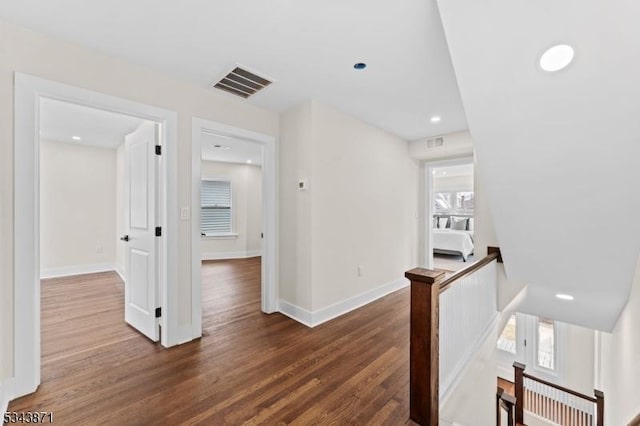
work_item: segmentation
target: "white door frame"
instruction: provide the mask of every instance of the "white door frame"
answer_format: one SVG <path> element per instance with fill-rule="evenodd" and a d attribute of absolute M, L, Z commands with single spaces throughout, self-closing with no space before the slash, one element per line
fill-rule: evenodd
<path fill-rule="evenodd" d="M 202 161 L 202 143 L 201 138 L 203 133 L 209 133 L 233 137 L 259 143 L 263 148 L 262 180 L 263 218 L 263 228 L 264 234 L 262 260 L 261 300 L 261 310 L 266 313 L 272 313 L 278 311 L 277 264 L 277 249 L 278 245 L 277 222 L 277 175 L 276 140 L 274 136 L 259 133 L 200 118 L 192 118 L 192 198 L 191 214 L 192 228 L 192 319 L 194 338 L 201 336 L 202 328 L 201 265 L 202 259 L 200 219 L 200 188 Z"/>
<path fill-rule="evenodd" d="M 163 311 L 161 322 L 161 344 L 167 347 L 177 344 L 178 313 L 177 308 L 178 293 L 177 284 L 177 232 L 178 228 L 177 209 L 177 114 L 171 111 L 20 73 L 15 73 L 14 118 L 14 353 L 14 377 L 9 380 L 9 398 L 13 399 L 36 391 L 40 381 L 40 369 L 41 361 L 40 340 L 39 189 L 39 114 L 40 98 L 49 98 L 133 116 L 160 123 L 163 130 L 161 136 L 164 153 L 160 165 L 161 204 L 160 211 L 162 218 L 160 226 L 166 230 L 161 243 L 160 295 Z"/>
<path fill-rule="evenodd" d="M 425 202 L 424 206 L 425 216 L 425 233 L 423 246 L 425 247 L 424 260 L 425 268 L 433 269 L 433 228 L 432 224 L 433 212 L 433 170 L 437 168 L 460 165 L 470 164 L 474 165 L 474 160 L 473 156 L 465 156 L 450 159 L 429 161 L 425 161 L 425 194 L 424 198 Z"/>

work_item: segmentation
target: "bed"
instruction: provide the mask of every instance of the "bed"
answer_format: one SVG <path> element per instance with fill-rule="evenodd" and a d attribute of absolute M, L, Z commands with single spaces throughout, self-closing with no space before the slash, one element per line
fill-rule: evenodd
<path fill-rule="evenodd" d="M 466 262 L 468 256 L 473 253 L 474 249 L 473 236 L 473 232 L 471 231 L 444 229 L 433 229 L 433 248 L 434 253 L 447 254 L 453 254 L 462 256 L 464 262 Z"/>
<path fill-rule="evenodd" d="M 464 261 L 466 262 L 468 256 L 473 253 L 474 249 L 473 235 L 473 231 L 459 230 L 454 230 L 447 228 L 445 229 L 433 229 L 433 252 L 443 254 L 452 254 L 461 255 Z"/>

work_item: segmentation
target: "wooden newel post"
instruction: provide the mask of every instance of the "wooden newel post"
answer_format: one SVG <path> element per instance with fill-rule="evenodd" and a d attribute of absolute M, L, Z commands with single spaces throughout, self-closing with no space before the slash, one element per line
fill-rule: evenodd
<path fill-rule="evenodd" d="M 596 426 L 604 426 L 604 395 L 602 391 L 596 390 L 595 389 L 594 393 L 596 400 L 596 409 L 597 421 Z"/>
<path fill-rule="evenodd" d="M 515 406 L 515 420 L 516 424 L 524 424 L 524 371 L 526 366 L 515 361 L 513 365 L 514 369 L 514 379 L 515 397 L 516 401 Z"/>
<path fill-rule="evenodd" d="M 410 419 L 423 426 L 437 426 L 439 419 L 439 303 L 440 283 L 444 278 L 444 272 L 421 268 L 415 268 L 405 273 L 405 277 L 411 281 L 410 345 Z"/>

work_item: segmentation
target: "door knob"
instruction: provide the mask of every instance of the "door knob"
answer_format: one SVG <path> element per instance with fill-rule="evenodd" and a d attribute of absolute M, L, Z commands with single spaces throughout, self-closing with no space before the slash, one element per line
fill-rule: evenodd
<path fill-rule="evenodd" d="M 124 235 L 124 236 L 119 239 L 126 242 L 130 241 L 129 240 L 129 236 L 128 235 Z"/>

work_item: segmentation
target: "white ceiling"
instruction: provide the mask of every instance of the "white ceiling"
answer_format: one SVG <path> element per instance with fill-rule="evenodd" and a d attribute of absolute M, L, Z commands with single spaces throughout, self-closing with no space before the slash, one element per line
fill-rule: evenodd
<path fill-rule="evenodd" d="M 225 136 L 220 136 L 208 133 L 203 133 L 201 141 L 202 147 L 202 159 L 206 161 L 215 161 L 247 164 L 248 159 L 253 165 L 262 165 L 262 146 L 258 143 Z M 220 145 L 220 148 L 215 147 L 215 145 Z"/>
<path fill-rule="evenodd" d="M 107 148 L 116 148 L 124 142 L 124 136 L 134 131 L 144 121 L 138 118 L 79 105 L 45 98 L 41 98 L 40 109 L 40 138 L 60 142 L 77 143 Z M 72 139 L 73 135 L 81 138 L 79 141 Z"/>
<path fill-rule="evenodd" d="M 277 82 L 247 101 L 279 112 L 310 98 L 326 103 L 407 139 L 413 139 L 467 129 L 466 122 L 435 0 L 405 0 L 398 2 L 383 0 L 354 0 L 304 1 L 282 0 L 265 1 L 233 0 L 173 2 L 111 0 L 107 2 L 71 0 L 23 0 L 0 2 L 0 16 L 10 21 L 169 73 L 207 88 L 237 62 L 274 78 Z M 368 68 L 362 71 L 352 69 L 355 62 L 367 62 Z M 429 119 L 436 114 L 443 120 L 435 125 Z"/>
<path fill-rule="evenodd" d="M 522 311 L 610 331 L 627 301 L 640 249 L 640 221 L 633 216 L 640 210 L 640 192 L 635 188 L 640 179 L 640 80 L 640 2 L 616 0 L 605 2 L 594 0 L 493 0 L 489 2 L 440 0 L 439 5 L 470 128 L 474 138 L 479 173 L 488 195 L 494 224 L 509 278 L 529 284 Z M 575 50 L 575 59 L 567 68 L 556 73 L 543 72 L 538 63 L 541 53 L 555 44 L 571 44 Z M 566 293 L 576 297 L 573 302 L 557 300 L 556 293 Z"/>

